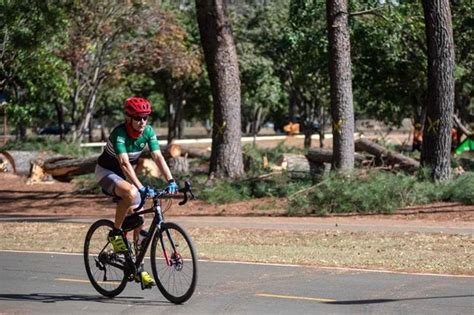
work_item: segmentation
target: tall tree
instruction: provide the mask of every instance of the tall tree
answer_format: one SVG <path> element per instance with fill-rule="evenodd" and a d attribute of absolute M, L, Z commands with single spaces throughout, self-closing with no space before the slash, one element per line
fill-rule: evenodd
<path fill-rule="evenodd" d="M 454 105 L 454 46 L 450 5 L 449 0 L 423 0 L 423 4 L 425 19 L 425 24 L 428 52 L 428 103 L 426 119 L 424 127 L 424 136 L 422 150 L 422 163 L 430 167 L 432 171 L 432 177 L 436 180 L 448 180 L 451 174 L 450 160 L 452 117 Z"/>
<path fill-rule="evenodd" d="M 213 126 L 211 162 L 209 172 L 209 178 L 236 178 L 243 175 L 243 165 L 241 141 L 241 97 L 239 71 L 236 49 L 230 23 L 227 14 L 226 6 L 223 0 L 196 0 L 196 8 L 201 40 L 211 85 L 214 106 L 213 117 Z"/>
<path fill-rule="evenodd" d="M 51 57 L 51 51 L 56 42 L 58 35 L 65 25 L 64 20 L 64 8 L 68 5 L 35 0 L 29 1 L 23 0 L 11 1 L 0 1 L 0 94 L 7 98 L 8 103 L 6 110 L 10 119 L 9 123 L 17 128 L 18 133 L 21 138 L 26 137 L 26 130 L 33 122 L 33 117 L 37 116 L 37 103 L 49 103 L 54 97 L 56 90 L 48 91 L 51 93 L 44 93 L 49 99 L 39 99 L 38 90 L 47 86 L 50 88 L 53 81 L 60 79 L 44 69 L 40 70 L 42 66 L 50 67 L 48 71 L 54 68 L 51 61 L 43 62 L 40 57 L 46 56 Z M 31 95 L 35 94 L 36 105 L 32 100 Z"/>
<path fill-rule="evenodd" d="M 141 14 L 145 5 L 136 1 L 127 2 L 119 5 L 117 1 L 95 1 L 88 0 L 75 2 L 69 13 L 69 29 L 68 42 L 59 54 L 69 64 L 71 71 L 68 77 L 71 103 L 71 116 L 75 123 L 77 128 L 74 133 L 74 140 L 81 141 L 90 125 L 97 103 L 98 96 L 104 81 L 115 76 L 119 76 L 124 67 L 123 61 L 130 51 L 124 48 L 126 36 L 141 23 Z M 76 117 L 78 110 L 82 113 Z"/>
<path fill-rule="evenodd" d="M 343 170 L 351 170 L 354 166 L 354 120 L 351 71 L 350 41 L 348 23 L 348 9 L 347 0 L 327 0 L 326 4 L 329 41 L 329 52 L 330 50 L 329 62 L 331 101 L 331 109 L 333 137 L 333 166 L 338 169 Z"/>

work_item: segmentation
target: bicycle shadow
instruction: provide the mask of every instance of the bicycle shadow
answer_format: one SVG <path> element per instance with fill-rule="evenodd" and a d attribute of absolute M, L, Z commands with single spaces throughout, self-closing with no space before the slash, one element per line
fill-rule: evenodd
<path fill-rule="evenodd" d="M 0 301 L 26 301 L 46 303 L 69 302 L 75 301 L 86 302 L 92 302 L 121 305 L 119 304 L 134 305 L 159 306 L 172 305 L 172 303 L 168 301 L 144 300 L 144 297 L 122 296 L 110 298 L 94 295 L 67 294 L 43 293 L 33 293 L 31 294 L 0 294 Z"/>
<path fill-rule="evenodd" d="M 390 299 L 377 299 L 355 300 L 350 300 L 332 301 L 324 302 L 325 304 L 338 305 L 355 305 L 370 304 L 374 304 L 394 302 L 410 301 L 423 300 L 439 299 L 458 298 L 465 298 L 474 297 L 474 295 L 453 295 L 451 296 L 443 296 L 421 297 L 406 298 Z"/>

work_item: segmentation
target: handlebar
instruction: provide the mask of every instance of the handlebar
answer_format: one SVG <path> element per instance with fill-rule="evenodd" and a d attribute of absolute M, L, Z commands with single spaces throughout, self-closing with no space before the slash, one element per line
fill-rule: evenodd
<path fill-rule="evenodd" d="M 154 202 L 157 202 L 159 198 L 160 199 L 182 199 L 182 201 L 178 203 L 180 206 L 185 205 L 190 198 L 191 200 L 195 199 L 195 197 L 191 189 L 191 185 L 190 181 L 186 180 L 185 182 L 184 180 L 184 187 L 178 190 L 178 191 L 183 194 L 170 194 L 165 190 L 155 190 L 157 191 L 157 195 L 152 198 Z M 132 210 L 135 212 L 142 208 L 145 203 L 146 199 L 147 198 L 142 198 L 140 203 L 138 207 Z M 188 196 L 189 193 L 189 198 Z"/>
<path fill-rule="evenodd" d="M 194 201 L 195 197 L 191 189 L 191 185 L 190 181 L 186 181 L 188 180 L 184 181 L 184 185 L 185 187 L 179 190 L 179 191 L 183 193 L 184 196 L 183 199 L 179 204 L 181 206 L 187 203 L 188 199 L 188 193 L 190 196 L 192 201 L 193 199 Z"/>

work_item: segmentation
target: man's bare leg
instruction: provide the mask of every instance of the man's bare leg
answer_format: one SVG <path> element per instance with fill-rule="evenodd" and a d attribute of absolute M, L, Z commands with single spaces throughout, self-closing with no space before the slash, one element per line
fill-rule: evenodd
<path fill-rule="evenodd" d="M 118 181 L 115 187 L 115 194 L 121 198 L 117 205 L 115 216 L 114 227 L 120 229 L 127 214 L 127 213 L 132 211 L 132 206 L 133 202 L 138 196 L 138 189 L 126 181 Z"/>

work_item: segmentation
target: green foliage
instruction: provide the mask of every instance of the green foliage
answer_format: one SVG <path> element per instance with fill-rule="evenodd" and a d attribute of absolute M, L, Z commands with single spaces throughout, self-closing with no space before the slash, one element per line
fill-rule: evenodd
<path fill-rule="evenodd" d="M 447 183 L 445 188 L 443 192 L 443 200 L 447 200 L 455 202 L 460 202 L 466 204 L 474 204 L 474 172 L 468 172 L 459 176 L 453 180 Z"/>
<path fill-rule="evenodd" d="M 276 17 L 272 9 L 265 7 L 245 7 L 234 13 L 232 24 L 234 25 L 236 46 L 239 59 L 239 67 L 241 82 L 242 129 L 245 133 L 252 134 L 256 134 L 264 123 L 269 120 L 274 120 L 272 116 L 276 113 L 281 112 L 286 105 L 287 101 L 287 95 L 277 73 L 278 66 L 272 58 L 265 54 L 265 45 L 262 45 L 262 39 L 273 40 L 272 38 L 268 38 L 268 27 L 283 27 L 282 22 L 278 25 L 274 25 Z"/>
<path fill-rule="evenodd" d="M 55 47 L 57 37 L 55 36 L 65 25 L 64 10 L 65 4 L 53 4 L 43 1 L 1 1 L 0 6 L 0 36 L 2 40 L 2 57 L 0 61 L 0 82 L 2 82 L 1 91 L 7 95 L 9 104 L 7 110 L 10 125 L 16 126 L 24 137 L 26 127 L 31 125 L 40 112 L 41 105 L 49 105 L 52 98 L 62 93 L 64 84 L 63 73 L 58 73 L 56 60 L 51 59 L 51 53 Z M 49 111 L 47 115 L 41 115 L 42 118 L 51 116 Z"/>
<path fill-rule="evenodd" d="M 456 201 L 468 204 L 474 204 L 472 188 L 474 184 L 474 173 L 469 173 L 461 176 L 447 183 L 436 183 L 429 180 L 429 170 L 423 170 L 416 176 L 412 176 L 401 173 L 394 174 L 386 172 L 372 171 L 365 173 L 354 173 L 349 175 L 337 174 L 330 174 L 319 183 L 302 193 L 295 194 L 289 198 L 289 213 L 293 215 L 300 215 L 311 214 L 322 215 L 334 213 L 390 213 L 396 210 L 407 206 L 424 204 L 439 201 Z"/>
<path fill-rule="evenodd" d="M 287 23 L 281 29 L 274 41 L 270 42 L 273 47 L 268 47 L 267 52 L 273 58 L 278 70 L 281 79 L 287 91 L 290 103 L 295 112 L 299 116 L 300 128 L 307 136 L 314 132 L 312 124 L 315 120 L 324 125 L 327 110 L 329 106 L 328 46 L 327 28 L 325 14 L 325 2 L 321 0 L 312 1 L 306 0 L 290 0 Z M 295 120 L 296 116 L 288 118 Z"/>
<path fill-rule="evenodd" d="M 295 181 L 286 174 L 282 174 L 264 178 L 253 178 L 232 182 L 223 180 L 215 182 L 209 187 L 203 187 L 200 191 L 199 197 L 213 204 L 222 204 L 250 199 L 251 198 L 276 197 L 280 198 L 285 197 L 301 189 L 310 185 L 310 180 L 305 180 Z"/>
<path fill-rule="evenodd" d="M 94 154 L 98 154 L 102 149 L 96 148 L 82 148 L 78 145 L 74 143 L 64 142 L 60 142 L 46 138 L 29 138 L 22 141 L 11 141 L 0 147 L 0 151 L 16 150 L 25 151 L 34 151 L 53 152 L 62 155 L 80 158 L 81 157 L 89 157 Z"/>
<path fill-rule="evenodd" d="M 351 51 L 352 55 L 354 80 L 353 80 L 356 114 L 379 119 L 390 125 L 399 125 L 404 117 L 420 116 L 427 89 L 426 74 L 427 63 L 423 12 L 420 1 L 404 1 L 396 5 L 383 5 L 381 10 L 378 10 L 378 15 L 369 15 L 355 16 L 351 18 Z M 363 10 L 368 8 L 357 3 L 352 3 L 351 11 Z"/>
<path fill-rule="evenodd" d="M 461 113 L 463 113 L 462 117 L 468 121 L 472 121 L 474 117 L 474 100 L 472 92 L 474 89 L 474 82 L 472 79 L 474 76 L 474 52 L 472 48 L 474 45 L 474 8 L 470 0 L 451 1 L 451 5 L 453 28 L 453 32 L 455 47 L 455 65 L 456 91 L 457 95 L 456 100 L 456 105 Z"/>
<path fill-rule="evenodd" d="M 212 204 L 222 204 L 240 201 L 245 200 L 250 198 L 250 194 L 247 187 L 239 185 L 238 184 L 226 181 L 222 181 L 220 182 L 216 182 L 212 187 L 206 187 L 200 191 L 199 197 L 207 201 Z"/>

